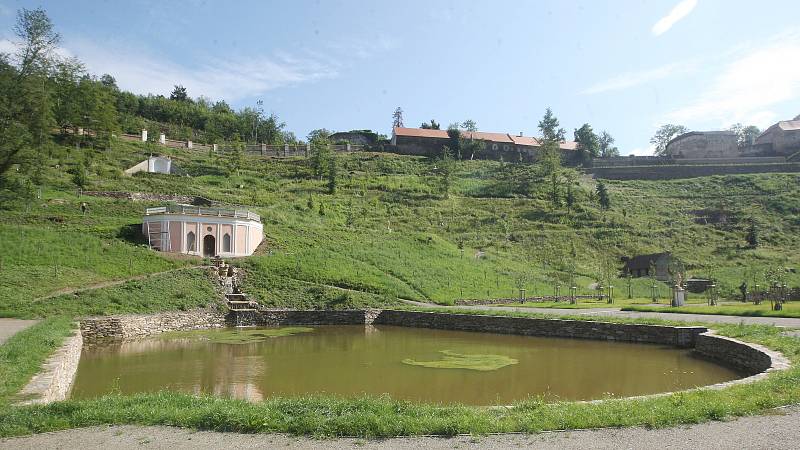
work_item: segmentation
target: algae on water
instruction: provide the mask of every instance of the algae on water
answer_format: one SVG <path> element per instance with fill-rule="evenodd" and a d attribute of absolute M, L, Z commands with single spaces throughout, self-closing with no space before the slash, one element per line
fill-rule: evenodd
<path fill-rule="evenodd" d="M 209 341 L 213 343 L 228 344 L 245 344 L 265 341 L 267 339 L 293 335 L 301 333 L 311 332 L 315 329 L 308 327 L 283 327 L 279 328 L 257 329 L 231 329 L 201 330 L 170 332 L 162 334 L 161 337 L 165 339 L 197 339 Z"/>
<path fill-rule="evenodd" d="M 418 361 L 411 359 L 404 359 L 402 363 L 410 365 L 432 368 L 465 369 L 481 371 L 491 371 L 499 369 L 509 365 L 517 364 L 519 360 L 502 355 L 462 354 L 448 350 L 439 351 L 444 355 L 443 359 L 435 361 Z"/>

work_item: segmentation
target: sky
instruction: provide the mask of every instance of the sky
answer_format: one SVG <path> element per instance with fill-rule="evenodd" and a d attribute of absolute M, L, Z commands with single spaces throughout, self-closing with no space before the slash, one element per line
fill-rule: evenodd
<path fill-rule="evenodd" d="M 416 127 L 432 118 L 445 125 L 468 119 L 476 121 L 480 130 L 536 136 L 538 121 L 550 106 L 571 138 L 573 130 L 586 123 L 612 134 L 622 154 L 652 154 L 649 138 L 664 123 L 682 124 L 693 130 L 724 129 L 737 122 L 762 127 L 800 115 L 800 3 L 796 0 L 755 2 L 742 0 L 488 1 L 218 1 L 210 0 L 26 1 L 0 0 L 0 51 L 13 49 L 13 26 L 17 9 L 43 7 L 62 36 L 61 53 L 78 57 L 92 74 L 113 74 L 121 88 L 140 94 L 169 94 L 175 84 L 183 84 L 191 96 L 225 100 L 234 107 L 254 106 L 261 99 L 267 112 L 274 112 L 299 138 L 318 128 L 340 131 L 367 129 L 390 135 L 394 108 L 403 108 L 405 126 Z"/>

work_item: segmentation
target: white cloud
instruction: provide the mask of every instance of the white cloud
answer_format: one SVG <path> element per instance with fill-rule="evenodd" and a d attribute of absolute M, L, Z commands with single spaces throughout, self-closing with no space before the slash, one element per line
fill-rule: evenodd
<path fill-rule="evenodd" d="M 691 62 L 669 64 L 652 69 L 624 73 L 604 81 L 599 82 L 589 87 L 580 93 L 584 94 L 595 94 L 625 89 L 644 84 L 676 75 L 690 72 L 695 68 L 695 64 Z"/>
<path fill-rule="evenodd" d="M 77 41 L 70 44 L 70 48 L 78 59 L 86 65 L 88 71 L 97 75 L 108 73 L 115 77 L 121 88 L 137 93 L 168 94 L 175 84 L 182 84 L 191 95 L 234 101 L 278 88 L 338 76 L 338 67 L 330 62 L 308 57 L 279 52 L 269 56 L 259 56 L 212 58 L 194 66 L 179 64 L 166 57 L 157 54 L 111 46 L 99 46 L 89 41 Z"/>
<path fill-rule="evenodd" d="M 697 4 L 697 0 L 683 0 L 673 7 L 673 8 L 668 14 L 657 21 L 652 28 L 652 34 L 655 36 L 659 36 L 671 29 L 673 25 L 687 16 L 693 11 Z"/>
<path fill-rule="evenodd" d="M 664 116 L 665 122 L 680 123 L 700 122 L 704 123 L 713 122 L 723 127 L 737 122 L 762 126 L 768 125 L 779 117 L 772 110 L 774 106 L 789 101 L 796 101 L 800 95 L 800 54 L 800 32 L 781 35 L 758 47 L 739 51 L 710 84 L 710 88 L 689 104 L 669 112 Z"/>

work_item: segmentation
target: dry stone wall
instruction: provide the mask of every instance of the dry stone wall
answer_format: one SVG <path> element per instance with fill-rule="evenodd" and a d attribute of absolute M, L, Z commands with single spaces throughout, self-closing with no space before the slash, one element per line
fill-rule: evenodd
<path fill-rule="evenodd" d="M 117 341 L 147 336 L 164 332 L 198 329 L 219 328 L 227 325 L 225 313 L 212 309 L 203 309 L 183 312 L 168 312 L 150 315 L 135 315 L 100 317 L 84 319 L 81 323 L 81 332 L 86 343 Z"/>

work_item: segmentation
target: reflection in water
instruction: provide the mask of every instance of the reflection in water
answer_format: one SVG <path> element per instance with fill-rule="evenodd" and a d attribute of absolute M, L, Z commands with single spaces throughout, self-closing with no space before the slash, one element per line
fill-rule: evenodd
<path fill-rule="evenodd" d="M 533 396 L 545 396 L 551 399 L 589 399 L 609 396 L 627 396 L 669 391 L 737 379 L 741 374 L 693 356 L 691 351 L 654 345 L 491 334 L 381 326 L 319 326 L 312 332 L 244 344 L 222 344 L 196 339 L 148 339 L 101 347 L 86 348 L 82 356 L 73 392 L 75 398 L 92 397 L 115 391 L 124 393 L 149 392 L 166 389 L 199 394 L 204 393 L 258 401 L 271 396 L 327 393 L 345 395 L 388 394 L 394 398 L 443 403 L 502 404 Z M 421 367 L 401 363 L 407 359 L 426 361 L 441 359 L 443 349 L 461 354 L 500 355 L 519 361 L 515 364 L 489 371 Z"/>

